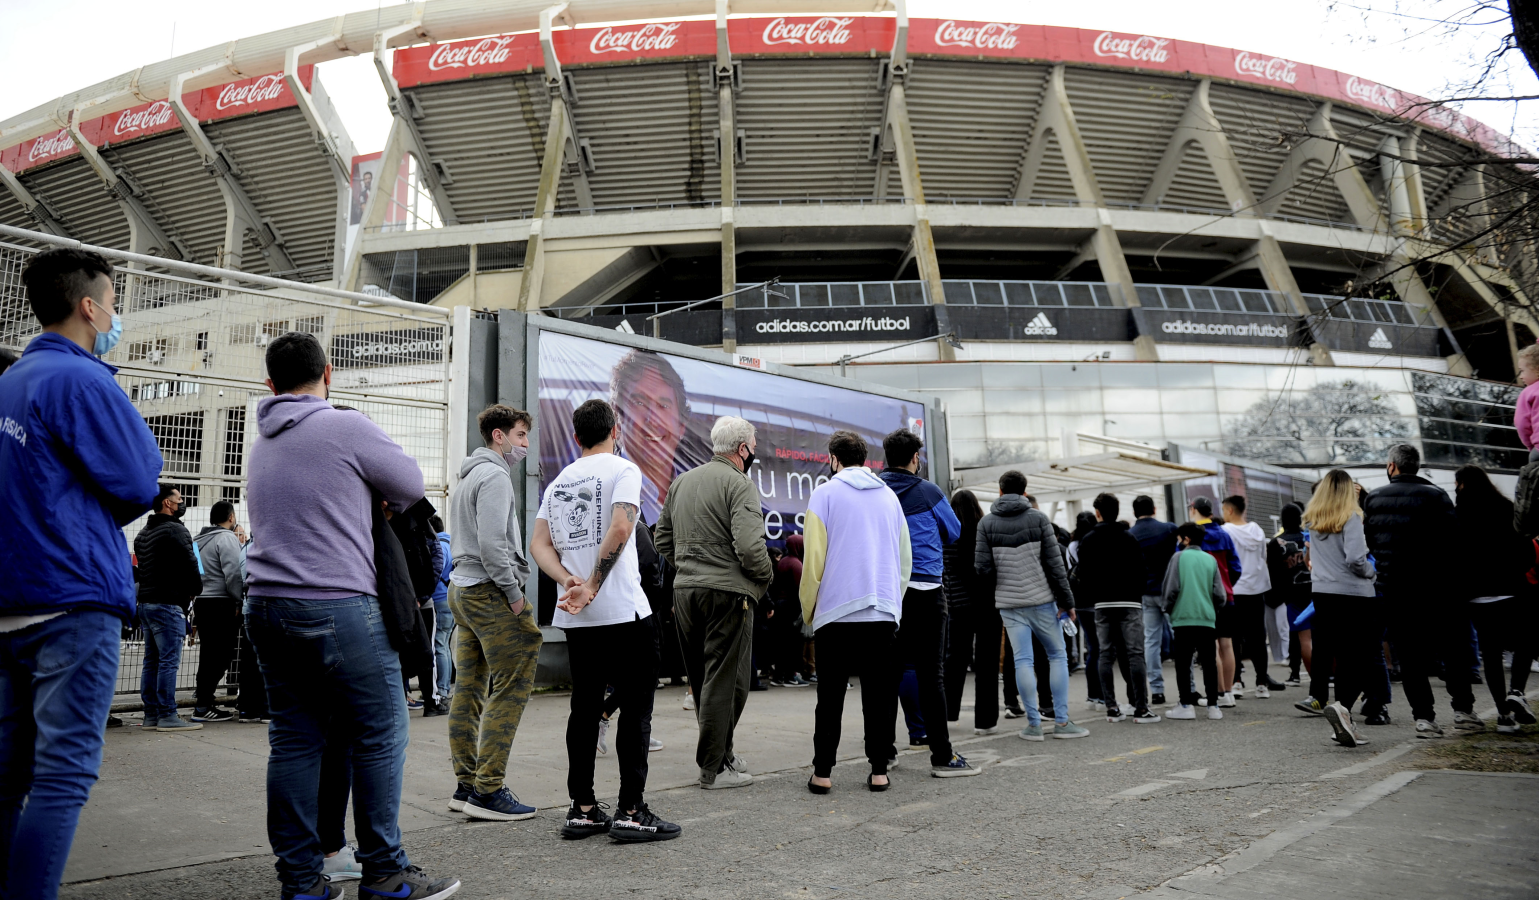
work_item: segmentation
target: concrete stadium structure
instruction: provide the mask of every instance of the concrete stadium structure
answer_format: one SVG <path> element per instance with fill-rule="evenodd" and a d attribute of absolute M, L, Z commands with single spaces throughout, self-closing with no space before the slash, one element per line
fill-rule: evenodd
<path fill-rule="evenodd" d="M 1538 335 L 1513 257 L 1459 243 L 1486 227 L 1490 160 L 1516 151 L 1504 137 L 1461 114 L 1362 78 L 1283 59 L 1156 36 L 989 22 L 908 19 L 901 0 L 836 1 L 428 0 L 261 35 L 147 66 L 0 122 L 0 221 L 97 244 L 444 307 L 509 308 L 588 321 L 776 362 L 822 365 L 866 353 L 861 375 L 924 391 L 953 392 L 958 466 L 1055 455 L 1060 434 L 1084 431 L 1158 443 L 1170 439 L 1299 464 L 1370 458 L 1386 440 L 1421 440 L 1436 460 L 1512 466 L 1516 437 L 1504 424 L 1510 391 L 1466 376 L 1511 381 L 1515 348 Z M 372 53 L 394 118 L 376 183 L 361 191 L 351 144 L 312 67 L 329 59 Z M 1324 422 L 1365 397 L 1391 399 L 1345 429 Z M 1284 427 L 1252 410 L 1282 401 L 1306 427 Z"/>

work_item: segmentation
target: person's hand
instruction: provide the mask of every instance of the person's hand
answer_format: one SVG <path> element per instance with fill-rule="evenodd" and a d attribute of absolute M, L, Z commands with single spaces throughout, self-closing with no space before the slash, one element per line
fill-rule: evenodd
<path fill-rule="evenodd" d="M 576 615 L 592 602 L 596 593 L 583 582 L 579 582 L 570 587 L 564 595 L 557 601 L 557 607 L 570 614 Z"/>
<path fill-rule="evenodd" d="M 197 632 L 197 626 L 190 626 L 186 635 L 186 643 L 189 648 L 195 646 L 195 639 Z"/>
<path fill-rule="evenodd" d="M 771 619 L 775 616 L 775 611 L 773 608 L 769 608 L 766 613 L 766 619 Z"/>
<path fill-rule="evenodd" d="M 524 609 L 525 605 L 525 598 L 521 597 L 518 600 L 510 602 L 508 605 L 511 612 L 515 615 L 520 615 Z"/>
<path fill-rule="evenodd" d="M 234 531 L 242 545 L 246 544 L 249 539 L 243 527 L 239 525 L 235 525 Z"/>
<path fill-rule="evenodd" d="M 1070 621 L 1077 621 L 1077 615 L 1075 610 L 1071 608 L 1068 612 Z"/>

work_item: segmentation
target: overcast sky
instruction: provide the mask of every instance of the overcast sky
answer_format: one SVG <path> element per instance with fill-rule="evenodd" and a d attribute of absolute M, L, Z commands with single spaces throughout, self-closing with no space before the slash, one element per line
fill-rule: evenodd
<path fill-rule="evenodd" d="M 1436 99 L 1480 71 L 1482 57 L 1510 30 L 1504 21 L 1483 28 L 1465 27 L 1453 35 L 1425 19 L 1443 18 L 1470 5 L 1470 0 L 1100 0 L 1090 3 L 1046 3 L 1017 0 L 909 0 L 912 17 L 1013 21 L 1149 34 L 1250 50 L 1332 68 Z M 369 7 L 366 0 L 265 0 L 258 4 L 215 4 L 199 0 L 0 0 L 0 86 L 0 121 L 74 90 L 173 55 Z M 322 64 L 321 75 L 360 154 L 381 149 L 390 123 L 383 91 L 366 55 Z M 1526 103 L 1466 103 L 1465 111 L 1531 147 L 1539 146 L 1539 100 Z M 1515 50 L 1485 91 L 1488 96 L 1539 94 L 1539 83 Z"/>

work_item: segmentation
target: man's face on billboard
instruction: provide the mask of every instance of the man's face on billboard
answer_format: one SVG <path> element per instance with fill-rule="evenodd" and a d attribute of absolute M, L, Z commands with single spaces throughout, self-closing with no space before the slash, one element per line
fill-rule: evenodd
<path fill-rule="evenodd" d="M 622 434 L 626 452 L 638 465 L 671 466 L 676 450 L 684 431 L 683 413 L 673 387 L 655 369 L 647 368 L 637 380 L 622 390 L 619 412 L 622 418 Z"/>

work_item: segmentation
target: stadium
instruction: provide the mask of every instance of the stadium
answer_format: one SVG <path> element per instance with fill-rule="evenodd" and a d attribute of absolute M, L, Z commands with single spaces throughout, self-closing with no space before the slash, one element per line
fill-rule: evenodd
<path fill-rule="evenodd" d="M 0 122 L 1 344 L 20 349 L 32 334 L 16 275 L 30 252 L 64 239 L 118 251 L 130 336 L 110 358 L 200 507 L 241 493 L 250 406 L 261 393 L 260 350 L 272 335 L 295 329 L 319 334 L 339 364 L 338 396 L 365 408 L 414 451 L 442 493 L 465 430 L 449 359 L 462 325 L 502 311 L 559 318 L 723 351 L 748 364 L 814 365 L 942 400 L 956 487 L 1000 464 L 1074 456 L 1078 434 L 1158 447 L 1172 443 L 1284 466 L 1378 463 L 1388 442 L 1417 441 L 1435 467 L 1475 462 L 1511 472 L 1525 457 L 1511 425 L 1515 350 L 1539 335 L 1527 295 L 1532 249 L 1481 244 L 1497 214 L 1494 181 L 1518 176 L 1500 160 L 1523 152 L 1495 130 L 1448 108 L 1348 73 L 1172 37 L 994 22 L 908 18 L 903 1 L 827 2 L 428 0 L 272 32 L 147 65 Z M 392 124 L 383 152 L 359 156 L 320 79 L 327 60 L 371 54 L 388 97 Z"/>

